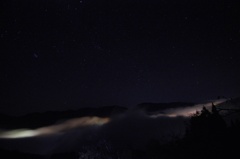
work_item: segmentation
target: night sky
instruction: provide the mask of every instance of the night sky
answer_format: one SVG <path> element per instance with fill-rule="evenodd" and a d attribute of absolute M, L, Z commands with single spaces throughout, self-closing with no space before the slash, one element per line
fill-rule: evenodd
<path fill-rule="evenodd" d="M 83 107 L 97 106 L 116 105 L 131 107 L 143 102 L 161 102 L 190 101 L 197 102 L 215 98 L 219 96 L 233 97 L 240 94 L 240 24 L 240 10 L 237 0 L 225 0 L 219 1 L 211 0 L 108 0 L 6 0 L 0 4 L 0 37 L 1 41 L 0 50 L 0 67 L 1 71 L 0 80 L 1 93 L 0 104 L 0 112 L 12 114 L 26 113 L 38 111 L 76 109 Z"/>

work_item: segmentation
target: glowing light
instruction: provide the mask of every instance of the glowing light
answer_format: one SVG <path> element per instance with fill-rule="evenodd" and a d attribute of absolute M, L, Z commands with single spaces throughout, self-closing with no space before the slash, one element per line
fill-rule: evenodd
<path fill-rule="evenodd" d="M 212 101 L 205 103 L 199 104 L 189 107 L 178 108 L 170 109 L 165 110 L 163 113 L 159 114 L 155 114 L 150 116 L 151 118 L 164 117 L 175 117 L 180 116 L 189 117 L 195 113 L 197 112 L 195 111 L 201 111 L 202 107 L 204 106 L 208 109 L 210 109 L 212 105 L 213 102 L 216 106 L 217 105 L 226 101 L 227 100 L 214 100 L 216 101 Z"/>
<path fill-rule="evenodd" d="M 60 124 L 53 125 L 45 127 L 42 127 L 34 130 L 26 129 L 19 129 L 6 131 L 2 131 L 0 134 L 0 138 L 13 138 L 11 139 L 18 138 L 34 137 L 38 136 L 49 135 L 58 133 L 66 131 L 72 129 L 80 127 L 95 126 L 100 126 L 105 124 L 109 122 L 110 120 L 109 118 L 91 117 L 80 117 L 82 118 L 77 118 L 68 120 Z"/>
<path fill-rule="evenodd" d="M 18 138 L 31 137 L 35 136 L 39 133 L 37 131 L 25 129 L 15 129 L 17 130 L 12 130 L 4 132 L 0 134 L 0 138 Z"/>
<path fill-rule="evenodd" d="M 90 126 L 100 126 L 105 124 L 109 122 L 111 118 L 102 118 L 94 116 L 92 117 L 84 117 L 72 119 L 70 119 L 62 123 L 45 127 L 42 127 L 34 130 L 26 129 L 20 129 L 5 131 L 0 131 L 0 138 L 13 138 L 11 139 L 18 138 L 35 137 L 39 136 L 48 135 L 67 132 L 65 131 L 76 128 L 82 128 Z M 149 116 L 150 118 L 167 117 L 172 117 L 183 116 L 188 117 L 195 113 L 196 111 L 200 111 L 204 105 L 208 110 L 211 106 L 213 102 L 216 105 L 221 103 L 225 101 L 226 100 L 217 100 L 215 101 L 211 101 L 206 103 L 200 104 L 190 107 L 189 107 L 170 109 L 165 110 L 164 112 L 160 114 L 156 114 Z"/>

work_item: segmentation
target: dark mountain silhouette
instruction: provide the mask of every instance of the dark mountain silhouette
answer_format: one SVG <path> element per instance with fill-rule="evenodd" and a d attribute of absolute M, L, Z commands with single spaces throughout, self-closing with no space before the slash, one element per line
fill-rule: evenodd
<path fill-rule="evenodd" d="M 51 124 L 56 124 L 56 122 L 63 121 L 68 119 L 80 117 L 89 116 L 108 117 L 115 114 L 123 113 L 128 110 L 128 108 L 120 106 L 114 105 L 112 106 L 93 107 L 85 108 L 81 108 L 77 110 L 55 111 L 51 111 L 32 113 L 24 115 L 18 116 L 13 116 L 2 114 L 0 114 L 0 128 L 3 129 L 7 129 L 28 128 L 32 128 L 32 129 L 44 126 L 53 125 Z M 143 109 L 147 113 L 154 114 L 152 113 L 157 113 L 163 110 L 171 108 L 177 108 L 182 107 L 193 106 L 194 104 L 195 103 L 181 102 L 173 102 L 171 103 L 142 103 L 137 105 L 137 109 Z"/>
<path fill-rule="evenodd" d="M 98 142 L 84 142 L 83 146 L 76 144 L 78 147 L 70 151 L 56 151 L 52 154 L 47 156 L 28 153 L 13 150 L 5 150 L 4 147 L 0 149 L 1 156 L 5 155 L 9 158 L 47 158 L 54 159 L 71 158 L 75 159 L 80 158 L 84 159 L 97 157 L 100 158 L 114 158 L 135 159 L 148 158 L 152 159 L 159 158 L 200 158 L 232 158 L 239 155 L 237 145 L 240 141 L 240 122 L 239 118 L 233 118 L 233 115 L 239 116 L 239 110 L 240 98 L 234 98 L 215 106 L 213 102 L 210 110 L 203 106 L 202 110 L 190 117 L 189 122 L 185 122 L 187 127 L 185 136 L 182 138 L 177 138 L 169 142 L 165 143 L 153 136 L 143 144 L 142 148 L 127 146 L 127 140 L 124 140 L 124 147 L 119 146 L 122 135 L 126 128 L 130 129 L 128 133 L 129 137 L 126 137 L 130 140 L 140 134 L 137 133 L 129 133 L 141 124 L 136 125 L 137 122 L 144 124 L 144 128 L 148 129 L 151 123 L 146 121 L 156 122 L 161 129 L 161 123 L 165 118 L 162 120 L 152 119 L 142 120 L 142 118 L 138 116 L 125 116 L 123 121 L 114 121 L 105 128 L 112 131 L 106 135 L 109 138 L 99 138 Z M 14 116 L 0 115 L 0 129 L 4 124 L 6 128 L 13 127 L 23 127 L 23 125 L 35 127 L 44 126 L 62 120 L 78 117 L 89 116 L 108 117 L 116 114 L 120 114 L 126 112 L 128 108 L 117 106 L 106 106 L 108 107 L 90 108 L 83 108 L 78 110 L 58 111 L 51 111 L 40 113 L 34 113 L 23 116 Z M 192 103 L 176 102 L 174 103 L 144 103 L 137 105 L 137 109 L 141 109 L 149 113 L 153 113 L 161 111 L 171 108 L 182 108 L 195 105 Z M 231 118 L 230 124 L 226 125 L 224 118 Z M 139 137 L 144 138 L 144 134 L 149 135 L 149 134 L 145 133 Z M 112 140 L 118 137 L 121 138 L 120 140 Z M 133 122 L 136 117 L 138 119 L 136 123 Z M 112 132 L 120 133 L 119 135 L 113 134 Z M 81 141 L 76 138 L 76 143 Z M 125 123 L 131 123 L 125 127 Z M 158 127 L 154 124 L 154 128 L 155 129 Z M 66 143 L 66 148 L 70 146 Z M 116 127 L 112 124 L 118 124 Z M 113 138 L 112 138 L 108 136 L 113 135 Z M 96 133 L 96 129 L 94 129 L 94 133 Z M 105 135 L 107 131 L 103 131 Z M 226 113 L 221 112 L 226 111 Z M 122 132 L 118 130 L 123 130 Z"/>
<path fill-rule="evenodd" d="M 185 102 L 172 102 L 170 103 L 142 103 L 137 105 L 137 107 L 144 110 L 148 113 L 151 113 L 160 112 L 166 109 L 174 108 L 187 107 L 195 105 L 193 104 L 195 103 Z"/>
<path fill-rule="evenodd" d="M 127 108 L 119 106 L 102 106 L 104 107 L 92 108 L 82 108 L 77 110 L 57 111 L 49 111 L 38 113 L 33 113 L 25 115 L 19 116 L 9 116 L 4 114 L 0 114 L 0 128 L 3 129 L 27 128 L 36 128 L 40 127 L 54 124 L 59 121 L 62 121 L 73 118 L 88 116 L 108 117 L 112 115 L 121 113 L 126 112 Z"/>

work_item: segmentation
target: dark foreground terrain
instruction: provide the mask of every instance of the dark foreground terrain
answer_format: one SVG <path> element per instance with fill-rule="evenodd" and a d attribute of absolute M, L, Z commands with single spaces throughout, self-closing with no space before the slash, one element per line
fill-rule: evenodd
<path fill-rule="evenodd" d="M 132 147 L 126 143 L 124 146 L 120 146 L 116 143 L 103 139 L 97 143 L 80 147 L 76 150 L 51 154 L 47 155 L 42 155 L 19 152 L 15 150 L 7 150 L 3 148 L 0 151 L 0 155 L 6 158 L 42 159 L 48 158 L 51 159 L 119 159 L 159 159 L 194 158 L 200 159 L 205 158 L 235 158 L 239 156 L 240 130 L 240 121 L 235 118 L 231 120 L 230 124 L 226 122 L 225 118 L 234 114 L 234 116 L 239 116 L 239 109 L 221 109 L 213 105 L 210 110 L 203 107 L 202 110 L 193 114 L 186 125 L 186 132 L 183 138 L 177 138 L 170 142 L 165 143 L 153 138 L 146 143 L 143 148 L 138 148 Z M 239 99 L 235 99 L 227 102 L 232 102 L 231 105 L 239 105 Z M 126 109 L 115 108 L 114 112 L 122 112 Z M 224 114 L 220 112 L 225 111 Z"/>

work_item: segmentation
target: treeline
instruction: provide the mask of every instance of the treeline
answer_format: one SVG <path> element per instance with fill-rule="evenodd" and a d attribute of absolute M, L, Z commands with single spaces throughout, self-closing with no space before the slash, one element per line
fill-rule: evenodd
<path fill-rule="evenodd" d="M 204 107 L 199 111 L 192 115 L 187 125 L 185 136 L 182 138 L 177 138 L 173 141 L 163 145 L 160 141 L 153 138 L 146 144 L 144 148 L 138 149 L 131 147 L 127 144 L 123 147 L 119 147 L 104 139 L 93 145 L 89 145 L 78 149 L 72 152 L 60 153 L 47 156 L 43 156 L 27 154 L 17 152 L 13 151 L 6 151 L 0 150 L 0 154 L 1 156 L 5 155 L 10 157 L 8 158 L 39 158 L 62 159 L 66 158 L 71 159 L 171 159 L 182 158 L 186 159 L 190 158 L 201 159 L 213 159 L 221 157 L 222 158 L 232 158 L 239 155 L 240 131 L 240 123 L 238 120 L 232 121 L 231 125 L 227 125 L 216 107 L 213 104 L 211 110 L 209 110 Z"/>
<path fill-rule="evenodd" d="M 144 149 L 135 149 L 130 147 L 126 144 L 126 148 L 119 149 L 115 147 L 110 143 L 106 142 L 99 147 L 94 146 L 92 147 L 88 147 L 83 150 L 79 152 L 79 159 L 86 159 L 91 158 L 102 159 L 106 158 L 113 159 L 165 159 L 188 158 L 203 159 L 227 158 L 231 158 L 239 155 L 240 131 L 240 121 L 232 121 L 232 124 L 227 126 L 223 118 L 219 113 L 219 111 L 213 104 L 211 110 L 206 109 L 204 106 L 201 111 L 197 111 L 196 113 L 192 115 L 187 126 L 186 132 L 184 137 L 175 140 L 169 143 L 165 144 L 161 144 L 161 142 L 155 139 L 150 140 Z"/>
<path fill-rule="evenodd" d="M 185 137 L 168 144 L 162 145 L 156 140 L 151 141 L 147 147 L 145 151 L 133 151 L 133 158 L 143 159 L 144 158 L 155 159 L 166 158 L 164 159 L 181 158 L 193 158 L 197 159 L 210 158 L 214 159 L 217 158 L 232 158 L 240 154 L 239 150 L 240 136 L 240 122 L 237 120 L 232 122 L 228 127 L 223 118 L 219 113 L 219 111 L 213 104 L 210 111 L 204 107 L 202 109 L 199 113 L 199 111 L 192 115 L 190 120 L 187 126 Z"/>

